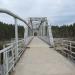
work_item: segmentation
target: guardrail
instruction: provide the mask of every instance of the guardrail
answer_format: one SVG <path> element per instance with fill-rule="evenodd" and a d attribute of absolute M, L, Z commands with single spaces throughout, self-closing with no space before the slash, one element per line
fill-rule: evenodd
<path fill-rule="evenodd" d="M 63 47 L 63 51 L 62 51 L 65 55 L 66 56 L 71 59 L 74 60 L 75 60 L 75 42 L 73 41 L 63 40 L 63 44 L 62 42 Z"/>
<path fill-rule="evenodd" d="M 59 41 L 57 42 L 59 43 L 55 43 L 56 45 L 55 46 L 55 50 L 56 50 L 65 56 L 73 61 L 75 61 L 75 41 L 63 40 L 63 39 Z M 60 43 L 60 41 L 61 41 L 61 42 Z"/>
<path fill-rule="evenodd" d="M 5 10 L 5 9 L 0 9 L 0 13 L 5 13 L 11 16 L 14 18 L 14 24 L 15 24 L 15 42 L 11 43 L 11 44 L 8 44 L 8 46 L 7 47 L 4 47 L 4 49 L 0 50 L 1 61 L 2 61 L 2 64 L 0 64 L 0 68 L 2 65 L 3 69 L 1 69 L 2 71 L 0 71 L 1 72 L 1 75 L 8 75 L 10 71 L 14 69 L 14 66 L 18 60 L 21 57 L 22 54 L 25 50 L 24 48 L 26 48 L 26 46 L 27 46 L 31 39 L 34 37 L 28 37 L 28 26 L 32 32 L 32 29 L 26 21 L 20 17 L 14 14 L 15 14 L 8 10 Z M 25 29 L 24 36 L 25 38 L 23 40 L 18 40 L 18 25 L 17 25 L 17 19 L 25 23 L 25 25 L 28 25 L 24 28 Z M 2 72 L 2 71 L 4 71 Z M 26 28 L 26 29 L 25 28 Z"/>
<path fill-rule="evenodd" d="M 15 43 L 11 43 L 8 47 L 3 48 L 5 49 L 0 50 L 0 54 L 3 54 L 3 58 L 2 62 L 3 62 L 0 67 L 2 68 L 0 72 L 1 72 L 1 75 L 8 75 L 9 72 L 13 71 L 16 63 L 17 63 L 16 56 L 16 49 L 15 44 L 17 43 L 13 42 Z M 25 49 L 32 39 L 34 37 L 27 37 L 27 40 L 26 38 L 27 41 L 24 41 L 24 39 L 18 41 L 18 61 L 23 53 L 24 53 Z"/>

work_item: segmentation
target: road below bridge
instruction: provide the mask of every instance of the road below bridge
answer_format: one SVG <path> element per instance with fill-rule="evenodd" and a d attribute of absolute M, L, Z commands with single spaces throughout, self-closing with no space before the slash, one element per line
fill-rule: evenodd
<path fill-rule="evenodd" d="M 38 38 L 36 37 L 34 37 L 34 38 L 30 44 L 27 46 L 31 47 L 27 49 L 25 53 L 24 53 L 22 57 L 18 63 L 15 68 L 14 74 L 12 75 L 75 75 L 75 67 L 73 63 L 68 60 L 60 54 L 55 51 L 54 50 L 53 48 L 49 48 L 49 46 L 44 42 Z"/>

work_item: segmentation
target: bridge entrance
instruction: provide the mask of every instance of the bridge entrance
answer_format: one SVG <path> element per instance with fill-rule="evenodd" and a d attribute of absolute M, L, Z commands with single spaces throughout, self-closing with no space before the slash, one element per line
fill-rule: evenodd
<path fill-rule="evenodd" d="M 37 32 L 34 32 L 34 36 L 37 36 Z"/>

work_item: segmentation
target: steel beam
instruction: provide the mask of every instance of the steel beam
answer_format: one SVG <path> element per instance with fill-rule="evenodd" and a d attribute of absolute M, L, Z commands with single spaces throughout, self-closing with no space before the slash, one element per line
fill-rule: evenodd
<path fill-rule="evenodd" d="M 20 20 L 26 24 L 29 28 L 31 28 L 25 20 L 15 14 L 8 10 L 2 9 L 0 9 L 0 13 L 5 13 L 11 16 Z"/>

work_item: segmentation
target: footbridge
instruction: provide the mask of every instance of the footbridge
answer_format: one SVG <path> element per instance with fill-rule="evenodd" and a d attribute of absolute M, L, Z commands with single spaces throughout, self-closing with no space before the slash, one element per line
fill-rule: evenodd
<path fill-rule="evenodd" d="M 2 50 L 0 50 L 0 57 L 3 59 L 0 59 L 0 63 L 2 60 L 2 64 L 0 64 L 0 75 L 75 75 L 75 45 L 74 46 L 75 42 L 73 41 L 71 41 L 65 40 L 61 38 L 53 38 L 52 34 L 51 27 L 48 23 L 47 17 L 32 17 L 28 18 L 28 21 L 26 21 L 18 16 L 7 10 L 0 9 L 0 14 L 3 13 L 5 13 L 13 17 L 14 18 L 15 28 L 15 41 L 14 41 L 11 43 L 6 44 Z M 25 29 L 24 34 L 24 38 L 20 40 L 19 41 L 18 34 L 18 28 L 17 21 L 18 19 L 25 23 L 24 28 Z"/>

